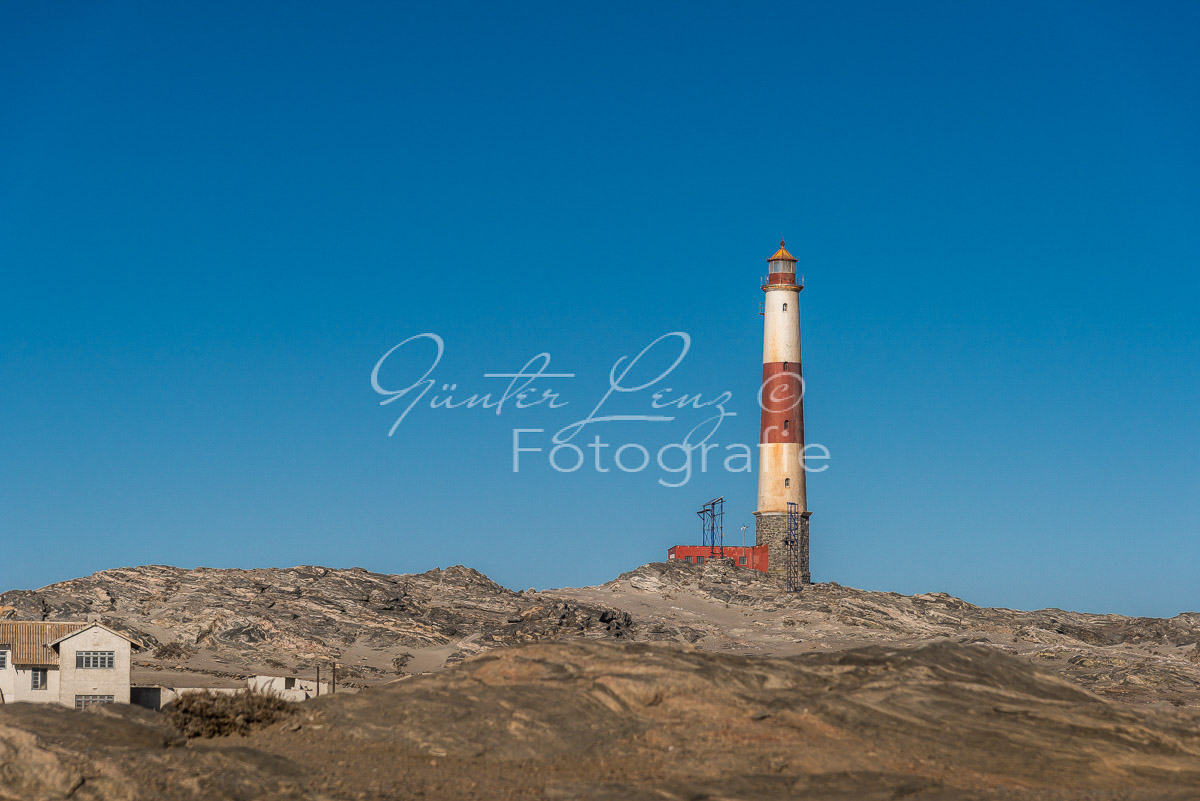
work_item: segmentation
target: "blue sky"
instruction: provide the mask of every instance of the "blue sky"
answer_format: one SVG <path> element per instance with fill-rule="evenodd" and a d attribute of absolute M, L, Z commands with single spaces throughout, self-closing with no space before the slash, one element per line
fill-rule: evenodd
<path fill-rule="evenodd" d="M 755 475 L 714 469 L 669 489 L 660 470 L 556 473 L 536 452 L 512 472 L 513 428 L 557 429 L 586 415 L 604 393 L 612 364 L 668 332 L 688 332 L 690 352 L 662 385 L 709 399 L 732 392 L 718 442 L 755 442 L 761 336 L 758 279 L 780 236 L 801 262 L 807 438 L 830 449 L 829 470 L 809 477 L 814 579 L 897 592 L 949 591 L 979 604 L 1167 615 L 1200 608 L 1200 316 L 1196 315 L 1200 248 L 1200 51 L 1194 45 L 1200 10 L 1188 3 L 652 4 L 116 4 L 98 6 L 8 5 L 0 18 L 0 587 L 31 587 L 113 566 L 148 563 L 243 567 L 311 563 L 405 573 L 464 562 L 513 587 L 596 584 L 700 536 L 694 510 L 713 495 L 726 496 L 729 540 L 754 521 Z M 495 378 L 548 351 L 564 408 L 493 411 L 416 408 L 389 438 L 397 404 L 380 407 L 370 370 L 391 346 L 426 331 L 446 342 L 436 378 L 467 392 L 503 389 Z M 672 422 L 604 424 L 606 442 L 661 448 L 704 417 L 687 409 Z M 424 367 L 415 348 L 382 372 L 393 381 Z M 615 398 L 613 412 L 647 414 L 650 391 Z"/>

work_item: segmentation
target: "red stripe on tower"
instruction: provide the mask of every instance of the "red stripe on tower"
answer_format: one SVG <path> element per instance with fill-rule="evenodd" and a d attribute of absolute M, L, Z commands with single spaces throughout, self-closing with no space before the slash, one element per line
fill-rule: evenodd
<path fill-rule="evenodd" d="M 803 443 L 803 384 L 800 371 L 800 363 L 770 362 L 763 365 L 760 401 L 761 410 L 760 443 Z"/>

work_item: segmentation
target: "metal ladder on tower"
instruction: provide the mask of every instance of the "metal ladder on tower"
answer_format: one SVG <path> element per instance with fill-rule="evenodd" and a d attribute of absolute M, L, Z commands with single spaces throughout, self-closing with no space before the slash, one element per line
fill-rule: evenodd
<path fill-rule="evenodd" d="M 787 502 L 787 528 L 783 544 L 785 568 L 785 586 L 787 592 L 799 592 L 801 587 L 800 574 L 800 516 L 798 503 Z"/>

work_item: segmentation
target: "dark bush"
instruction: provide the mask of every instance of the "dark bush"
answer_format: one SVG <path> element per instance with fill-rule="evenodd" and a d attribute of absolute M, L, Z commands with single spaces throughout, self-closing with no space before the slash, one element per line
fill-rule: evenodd
<path fill-rule="evenodd" d="M 205 691 L 184 694 L 166 708 L 171 723 L 189 738 L 223 736 L 246 733 L 267 726 L 291 713 L 294 705 L 274 695 L 246 690 L 231 694 L 217 694 Z"/>

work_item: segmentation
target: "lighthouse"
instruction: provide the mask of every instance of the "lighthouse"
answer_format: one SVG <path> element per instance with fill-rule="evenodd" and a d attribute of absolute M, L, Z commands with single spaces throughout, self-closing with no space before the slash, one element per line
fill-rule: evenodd
<path fill-rule="evenodd" d="M 762 381 L 759 397 L 761 413 L 760 426 L 758 500 L 755 514 L 756 546 L 768 545 L 768 572 L 786 580 L 790 588 L 811 583 L 809 563 L 809 513 L 807 506 L 804 456 L 803 382 L 802 378 L 799 295 L 803 287 L 796 274 L 796 259 L 787 251 L 781 239 L 779 249 L 768 258 L 768 276 L 762 281 L 764 327 Z"/>

